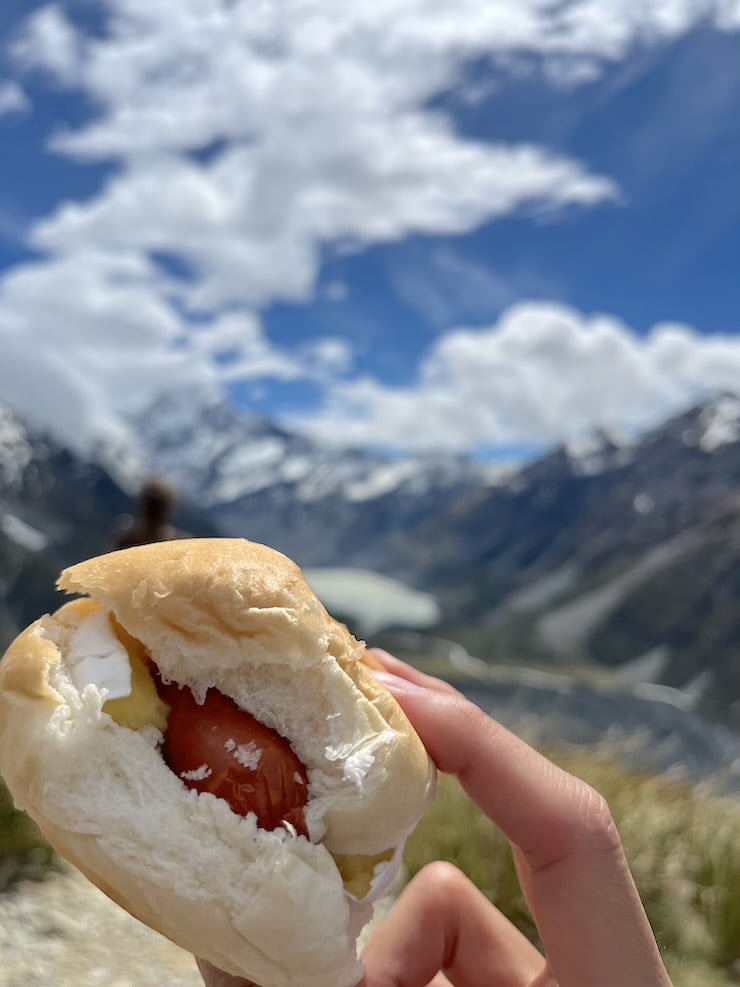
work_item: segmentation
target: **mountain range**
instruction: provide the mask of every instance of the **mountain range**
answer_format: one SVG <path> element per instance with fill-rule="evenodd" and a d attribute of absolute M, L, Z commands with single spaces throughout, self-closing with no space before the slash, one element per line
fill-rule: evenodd
<path fill-rule="evenodd" d="M 619 668 L 623 679 L 640 677 L 674 686 L 695 695 L 705 709 L 727 713 L 740 723 L 740 401 L 728 395 L 679 415 L 628 446 L 602 437 L 587 450 L 558 449 L 520 471 L 509 483 L 452 506 L 446 516 L 416 532 L 417 544 L 435 547 L 422 562 L 422 582 L 444 602 L 448 635 L 488 655 L 571 666 L 581 661 Z"/>
<path fill-rule="evenodd" d="M 601 433 L 550 452 L 518 468 L 500 468 L 452 455 L 394 458 L 378 452 L 333 448 L 263 418 L 245 415 L 210 396 L 168 394 L 130 421 L 136 441 L 129 457 L 94 448 L 83 455 L 61 445 L 51 435 L 20 420 L 9 408 L 0 408 L 0 642 L 54 602 L 53 580 L 61 565 L 107 549 L 120 516 L 130 509 L 132 485 L 145 473 L 168 476 L 183 496 L 179 525 L 196 535 L 214 533 L 243 536 L 273 545 L 306 566 L 336 566 L 375 570 L 437 597 L 440 623 L 429 632 L 459 642 L 485 660 L 570 668 L 605 666 L 627 680 L 652 680 L 686 690 L 706 710 L 740 724 L 740 403 L 726 395 L 689 410 L 645 435 L 630 440 Z"/>
<path fill-rule="evenodd" d="M 170 479 L 196 503 L 223 534 L 254 539 L 270 545 L 297 559 L 304 566 L 356 566 L 385 572 L 391 569 L 415 582 L 417 567 L 413 558 L 399 571 L 395 542 L 406 542 L 406 533 L 435 518 L 450 503 L 477 492 L 500 480 L 500 471 L 459 456 L 439 455 L 398 459 L 361 449 L 347 449 L 319 443 L 261 417 L 241 415 L 230 405 L 206 395 L 170 393 L 132 421 L 145 460 Z"/>

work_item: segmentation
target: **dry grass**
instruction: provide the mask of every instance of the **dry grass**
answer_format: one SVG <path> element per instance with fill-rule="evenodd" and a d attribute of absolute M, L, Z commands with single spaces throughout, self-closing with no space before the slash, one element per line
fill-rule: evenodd
<path fill-rule="evenodd" d="M 595 787 L 607 798 L 620 831 L 637 884 L 676 987 L 729 987 L 740 982 L 740 805 L 733 801 L 716 799 L 668 779 L 637 775 L 623 770 L 605 757 L 571 751 L 554 755 L 554 760 Z M 508 844 L 492 824 L 473 806 L 455 782 L 443 778 L 435 804 L 409 844 L 406 861 L 411 876 L 433 859 L 449 860 L 461 868 L 508 917 L 532 939 L 536 935 L 517 882 Z"/>
<path fill-rule="evenodd" d="M 4 784 L 0 781 L 0 891 L 19 878 L 34 878 L 41 877 L 56 864 L 54 856 L 35 825 L 26 814 L 16 810 Z"/>

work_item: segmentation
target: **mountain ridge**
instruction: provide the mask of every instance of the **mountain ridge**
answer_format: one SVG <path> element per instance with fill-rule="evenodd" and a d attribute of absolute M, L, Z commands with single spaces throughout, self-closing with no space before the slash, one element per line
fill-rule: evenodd
<path fill-rule="evenodd" d="M 740 664 L 735 643 L 740 637 L 740 464 L 740 400 L 727 394 L 685 411 L 642 436 L 628 439 L 602 434 L 557 448 L 511 472 L 498 471 L 460 456 L 390 458 L 369 450 L 329 448 L 262 417 L 241 415 L 223 402 L 202 403 L 191 393 L 142 411 L 129 424 L 141 443 L 136 451 L 144 472 L 166 475 L 178 485 L 192 518 L 186 530 L 246 537 L 272 545 L 305 566 L 359 568 L 386 574 L 435 597 L 441 617 L 430 633 L 456 640 L 486 660 L 561 666 L 587 662 L 616 669 L 639 668 L 660 683 L 697 692 L 706 709 L 740 723 Z M 0 560 L 4 561 L 1 592 L 5 626 L 17 625 L 45 595 L 39 589 L 63 563 L 106 549 L 116 517 L 130 508 L 130 497 L 101 462 L 87 461 L 0 408 Z"/>

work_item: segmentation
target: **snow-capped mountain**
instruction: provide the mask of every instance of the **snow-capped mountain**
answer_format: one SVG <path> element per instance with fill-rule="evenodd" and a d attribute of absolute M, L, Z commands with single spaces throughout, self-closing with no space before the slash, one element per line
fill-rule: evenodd
<path fill-rule="evenodd" d="M 740 400 L 725 396 L 675 417 L 646 435 L 628 442 L 605 435 L 553 451 L 505 476 L 465 459 L 447 456 L 391 458 L 366 451 L 329 448 L 263 418 L 241 415 L 227 404 L 191 394 L 164 398 L 130 424 L 140 440 L 134 452 L 145 473 L 169 476 L 204 513 L 181 517 L 180 525 L 196 534 L 213 531 L 260 540 L 288 553 L 304 566 L 359 567 L 390 575 L 433 596 L 441 617 L 435 632 L 488 659 L 515 662 L 598 663 L 684 689 L 710 709 L 740 718 Z M 53 581 L 61 565 L 107 548 L 117 517 L 130 508 L 130 497 L 99 462 L 84 459 L 0 408 L 0 636 L 32 618 L 53 598 Z"/>
<path fill-rule="evenodd" d="M 650 668 L 656 680 L 691 691 L 716 709 L 732 707 L 740 722 L 740 401 L 724 396 L 681 414 L 629 445 L 600 444 L 597 470 L 592 450 L 585 456 L 593 468 L 583 470 L 583 459 L 567 449 L 556 450 L 523 469 L 508 486 L 482 492 L 463 507 L 458 504 L 415 533 L 420 546 L 435 546 L 419 559 L 419 584 L 444 600 L 446 635 L 465 639 L 472 649 L 505 658 L 576 663 L 584 660 L 617 667 Z"/>
<path fill-rule="evenodd" d="M 129 498 L 98 461 L 83 458 L 57 442 L 50 434 L 28 424 L 6 407 L 0 404 L 0 496 L 1 528 L 20 547 L 35 551 L 76 542 L 82 550 L 88 543 L 100 541 L 99 531 L 105 532 L 102 538 L 110 537 L 110 523 L 117 513 L 128 509 Z"/>
<path fill-rule="evenodd" d="M 297 431 L 291 431 L 262 416 L 243 413 L 216 395 L 171 392 L 137 415 L 132 424 L 142 438 L 146 458 L 202 504 L 210 507 L 232 503 L 266 488 L 287 485 L 294 489 L 297 500 L 314 501 L 336 493 L 351 501 L 373 500 L 405 487 L 418 494 L 432 487 L 444 488 L 458 484 L 465 475 L 481 483 L 493 482 L 497 474 L 463 457 L 448 456 L 392 458 L 359 449 L 346 449 L 313 441 Z"/>
<path fill-rule="evenodd" d="M 135 461 L 130 452 L 123 454 L 118 446 L 99 448 L 100 458 L 84 458 L 63 445 L 50 434 L 26 423 L 8 407 L 0 404 L 0 650 L 9 637 L 43 612 L 61 603 L 53 587 L 60 569 L 78 560 L 109 550 L 120 518 L 131 510 L 132 498 L 102 464 L 115 455 L 121 471 Z M 214 531 L 199 516 L 186 508 L 184 514 L 188 528 L 202 533 Z"/>
<path fill-rule="evenodd" d="M 263 541 L 285 551 L 305 565 L 360 564 L 386 570 L 393 556 L 388 547 L 395 537 L 426 520 L 450 500 L 497 483 L 497 473 L 462 457 L 447 456 L 392 458 L 363 450 L 343 449 L 319 443 L 258 416 L 241 414 L 230 405 L 209 395 L 171 393 L 160 398 L 155 405 L 138 414 L 131 426 L 142 438 L 144 454 L 152 469 L 172 480 L 183 493 L 202 506 L 223 533 Z"/>
<path fill-rule="evenodd" d="M 97 463 L 85 461 L 60 445 L 49 435 L 25 423 L 8 408 L 0 405 L 0 637 L 8 637 L 45 610 L 58 604 L 54 588 L 55 579 L 61 566 L 97 551 L 110 542 L 116 516 L 128 508 L 128 496 Z"/>
<path fill-rule="evenodd" d="M 740 441 L 740 399 L 733 395 L 725 395 L 699 409 L 695 426 L 687 430 L 684 436 L 685 443 L 697 445 L 705 452 L 712 453 L 726 445 L 731 445 Z"/>
<path fill-rule="evenodd" d="M 564 449 L 571 461 L 573 472 L 579 475 L 592 475 L 619 468 L 630 462 L 634 442 L 629 437 L 599 429 L 566 444 Z"/>

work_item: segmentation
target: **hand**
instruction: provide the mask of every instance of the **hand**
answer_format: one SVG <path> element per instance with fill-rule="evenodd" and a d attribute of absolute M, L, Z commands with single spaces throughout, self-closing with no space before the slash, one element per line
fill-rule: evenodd
<path fill-rule="evenodd" d="M 440 770 L 457 776 L 469 796 L 510 839 L 521 885 L 545 950 L 546 958 L 452 865 L 437 862 L 422 870 L 404 891 L 365 951 L 366 987 L 515 987 L 670 987 L 670 982 L 629 870 L 617 831 L 604 799 L 589 786 L 555 766 L 486 715 L 445 682 L 430 678 L 382 652 L 373 652 L 386 671 L 377 674 L 401 704 Z"/>
<path fill-rule="evenodd" d="M 604 800 L 586 784 L 563 771 L 492 720 L 448 684 L 425 675 L 378 650 L 374 654 L 385 671 L 374 673 L 395 694 L 441 772 L 455 774 L 473 801 L 501 828 L 512 844 L 518 875 L 545 950 L 546 958 L 452 865 L 437 862 L 423 869 L 405 889 L 363 954 L 366 975 L 360 987 L 534 987 L 672 987 L 628 868 L 620 840 Z M 247 981 L 226 977 L 205 964 L 199 964 L 207 987 L 251 987 Z"/>

